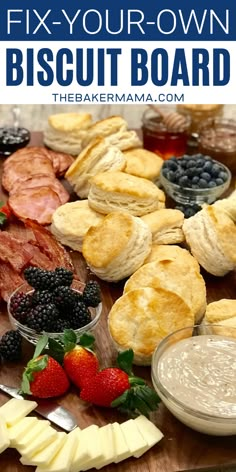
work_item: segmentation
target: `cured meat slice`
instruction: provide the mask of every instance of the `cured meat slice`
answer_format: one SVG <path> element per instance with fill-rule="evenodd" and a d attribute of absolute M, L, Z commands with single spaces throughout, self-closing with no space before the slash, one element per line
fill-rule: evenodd
<path fill-rule="evenodd" d="M 9 156 L 5 161 L 3 165 L 4 169 L 8 168 L 10 164 L 14 163 L 19 161 L 19 159 L 23 159 L 25 161 L 29 158 L 32 162 L 34 158 L 34 157 L 38 156 L 39 157 L 46 157 L 50 160 L 52 160 L 49 152 L 46 148 L 37 146 L 29 146 L 31 147 L 26 147 L 18 150 Z"/>
<path fill-rule="evenodd" d="M 17 162 L 13 162 L 8 168 L 4 169 L 2 179 L 2 185 L 8 192 L 12 190 L 16 182 L 25 180 L 28 178 L 32 177 L 37 174 L 42 174 L 47 175 L 54 177 L 54 173 L 51 161 L 47 157 L 37 156 L 33 160 L 27 159 L 22 162 L 22 158 Z"/>
<path fill-rule="evenodd" d="M 17 289 L 18 287 L 24 283 L 24 281 L 20 275 L 7 263 L 3 261 L 0 265 L 0 292 L 2 297 L 5 301 L 9 301 L 8 300 L 13 291 Z"/>
<path fill-rule="evenodd" d="M 70 197 L 69 193 L 67 191 L 61 183 L 55 178 L 49 175 L 49 176 L 42 174 L 36 174 L 35 176 L 28 178 L 27 179 L 22 181 L 16 182 L 13 188 L 10 192 L 10 196 L 21 191 L 22 190 L 30 188 L 35 188 L 39 187 L 46 186 L 50 187 L 58 196 L 62 205 L 68 202 Z"/>
<path fill-rule="evenodd" d="M 59 244 L 50 231 L 49 231 L 33 221 L 27 220 L 25 223 L 27 227 L 29 227 L 33 232 L 34 236 L 41 251 L 45 253 L 49 258 L 51 260 L 55 263 L 55 267 L 65 267 L 69 269 L 74 271 L 73 264 L 69 255 L 63 246 Z"/>
<path fill-rule="evenodd" d="M 19 219 L 23 220 L 30 219 L 34 220 L 43 225 L 46 225 L 51 223 L 53 213 L 61 204 L 58 195 L 51 188 L 44 186 L 46 187 L 30 188 L 26 189 L 14 194 L 9 197 L 8 204 L 12 211 Z"/>
<path fill-rule="evenodd" d="M 53 164 L 55 159 L 56 163 L 59 161 L 58 167 L 57 171 L 56 169 L 55 171 L 58 176 L 62 176 L 64 175 L 66 171 L 74 161 L 73 157 L 71 155 L 60 152 L 56 152 L 51 150 L 49 151 L 53 162 Z M 53 166 L 54 168 L 54 163 Z"/>
<path fill-rule="evenodd" d="M 20 273 L 24 267 L 26 267 L 32 258 L 32 251 L 28 250 L 24 242 L 16 238 L 6 231 L 0 231 L 0 263 L 5 262 L 9 263 L 16 272 Z"/>

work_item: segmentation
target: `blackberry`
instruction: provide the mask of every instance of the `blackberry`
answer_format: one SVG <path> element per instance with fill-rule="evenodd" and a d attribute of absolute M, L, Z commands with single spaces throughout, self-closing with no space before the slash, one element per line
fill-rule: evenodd
<path fill-rule="evenodd" d="M 38 290 L 54 290 L 55 286 L 56 288 L 58 284 L 57 278 L 54 271 L 49 271 L 35 267 L 30 266 L 24 270 L 24 276 L 27 282 L 34 288 Z"/>
<path fill-rule="evenodd" d="M 26 325 L 30 328 L 34 330 L 38 333 L 43 332 L 41 331 L 53 332 L 55 320 L 59 319 L 59 313 L 55 305 L 51 303 L 45 305 L 37 305 L 36 307 L 32 308 L 26 319 Z"/>
<path fill-rule="evenodd" d="M 14 330 L 10 330 L 5 333 L 2 337 L 0 341 L 0 355 L 3 360 L 12 361 L 17 361 L 21 359 L 22 351 L 22 338 L 19 332 Z"/>
<path fill-rule="evenodd" d="M 14 294 L 11 299 L 10 304 L 10 311 L 16 320 L 23 324 L 24 324 L 27 316 L 31 308 L 32 304 L 32 297 L 30 294 L 26 294 L 22 292 L 21 292 Z"/>
<path fill-rule="evenodd" d="M 83 293 L 83 301 L 85 304 L 86 305 L 92 307 L 96 307 L 101 301 L 101 292 L 99 284 L 95 281 L 89 281 L 85 286 Z"/>
<path fill-rule="evenodd" d="M 47 290 L 35 290 L 35 291 L 32 296 L 32 304 L 35 305 L 39 304 L 42 305 L 46 305 L 49 303 L 53 303 L 54 301 L 54 293 Z"/>
<path fill-rule="evenodd" d="M 57 287 L 54 291 L 54 302 L 59 309 L 64 309 L 71 308 L 76 304 L 77 298 L 76 292 L 69 287 L 65 286 L 59 286 L 61 287 Z"/>
<path fill-rule="evenodd" d="M 92 318 L 91 319 L 91 314 L 89 310 L 86 305 L 82 301 L 78 301 L 73 310 L 69 318 L 70 328 L 74 329 L 78 329 L 86 325 L 91 322 Z"/>
<path fill-rule="evenodd" d="M 65 268 L 61 267 L 55 269 L 55 274 L 57 278 L 58 286 L 69 286 L 72 284 L 73 280 L 73 272 Z"/>
<path fill-rule="evenodd" d="M 70 324 L 69 320 L 60 318 L 56 319 L 53 325 L 53 332 L 56 333 L 62 333 L 65 329 L 69 329 L 70 328 Z"/>

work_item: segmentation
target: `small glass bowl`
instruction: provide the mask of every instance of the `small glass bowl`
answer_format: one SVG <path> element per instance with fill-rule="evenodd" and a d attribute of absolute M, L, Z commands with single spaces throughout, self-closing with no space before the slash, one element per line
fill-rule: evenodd
<path fill-rule="evenodd" d="M 203 408 L 201 404 L 197 405 L 197 393 L 191 404 L 186 405 L 183 400 L 183 394 L 177 391 L 177 386 L 171 386 L 171 393 L 168 389 L 167 385 L 163 386 L 163 375 L 161 381 L 159 373 L 159 368 L 162 357 L 172 347 L 179 342 L 194 336 L 206 336 L 215 338 L 220 337 L 235 342 L 235 350 L 236 348 L 236 328 L 230 328 L 226 326 L 215 325 L 207 326 L 197 325 L 178 330 L 165 337 L 160 343 L 153 354 L 152 361 L 151 372 L 153 385 L 158 394 L 166 407 L 177 419 L 192 429 L 208 435 L 219 436 L 228 436 L 236 434 L 236 401 L 235 404 L 235 416 L 229 416 L 217 415 L 205 412 L 206 406 Z M 202 366 L 203 372 L 206 377 L 200 379 L 195 374 L 194 379 L 194 388 L 196 392 L 201 391 L 203 381 L 211 391 L 212 396 L 216 395 L 214 389 L 214 382 L 212 385 L 211 368 L 214 364 L 214 357 L 211 361 L 208 356 L 206 359 L 206 366 Z M 168 366 L 165 370 L 165 378 L 171 377 L 171 369 L 168 373 Z M 224 365 L 227 353 L 222 354 L 222 365 Z M 179 378 L 179 386 L 181 386 L 183 379 Z M 189 366 L 187 366 L 186 371 L 190 376 Z M 229 390 L 232 395 L 231 386 L 229 385 Z M 233 376 L 228 379 L 229 383 Z M 173 394 L 174 391 L 179 393 Z"/>
<path fill-rule="evenodd" d="M 216 201 L 229 188 L 232 176 L 230 170 L 226 166 L 221 163 L 221 166 L 228 175 L 227 180 L 221 185 L 211 188 L 204 188 L 194 189 L 186 187 L 183 187 L 175 183 L 170 182 L 169 180 L 165 178 L 161 168 L 160 178 L 160 182 L 163 187 L 168 195 L 176 202 L 180 203 L 184 205 L 195 205 L 193 204 L 201 205 L 204 203 L 210 204 Z M 213 161 L 214 163 L 219 164 L 219 162 Z"/>
<path fill-rule="evenodd" d="M 46 332 L 38 333 L 34 330 L 22 324 L 16 320 L 11 312 L 10 307 L 12 297 L 16 294 L 21 292 L 29 294 L 35 291 L 26 283 L 17 288 L 11 295 L 8 301 L 7 306 L 8 314 L 10 322 L 13 328 L 18 330 L 23 338 L 27 340 L 32 344 L 36 345 L 39 339 L 42 334 L 47 334 L 49 338 L 57 339 L 60 336 L 64 333 L 58 333 Z M 98 303 L 100 304 L 95 308 L 89 307 L 92 319 L 90 323 L 78 329 L 73 330 L 76 334 L 78 339 L 83 333 L 88 332 L 92 333 L 95 329 L 100 319 L 102 311 L 102 303 Z M 85 286 L 86 285 L 78 281 L 73 281 L 73 286 L 72 288 L 75 292 L 82 293 Z"/>
<path fill-rule="evenodd" d="M 26 147 L 29 144 L 31 135 L 29 130 L 25 128 L 17 127 L 19 128 L 9 127 L 1 127 L 0 130 L 0 155 L 8 156 L 10 155 L 19 149 Z"/>

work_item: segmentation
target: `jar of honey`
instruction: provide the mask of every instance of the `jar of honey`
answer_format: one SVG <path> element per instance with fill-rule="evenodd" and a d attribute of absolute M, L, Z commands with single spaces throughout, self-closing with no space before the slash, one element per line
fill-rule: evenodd
<path fill-rule="evenodd" d="M 199 131 L 199 151 L 205 155 L 210 155 L 214 159 L 219 161 L 226 165 L 231 171 L 232 173 L 236 174 L 236 120 L 230 119 L 217 118 L 213 119 L 204 121 Z"/>
<path fill-rule="evenodd" d="M 184 117 L 175 111 L 169 106 L 161 108 L 159 107 L 155 109 L 155 107 L 147 109 L 144 113 L 142 122 L 143 142 L 144 148 L 155 153 L 164 159 L 168 159 L 173 156 L 181 156 L 185 153 L 187 148 L 188 130 L 190 126 L 190 118 L 187 116 Z"/>

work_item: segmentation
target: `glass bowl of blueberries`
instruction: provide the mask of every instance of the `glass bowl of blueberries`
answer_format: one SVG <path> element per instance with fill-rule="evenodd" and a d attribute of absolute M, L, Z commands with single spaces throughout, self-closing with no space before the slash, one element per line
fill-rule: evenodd
<path fill-rule="evenodd" d="M 58 268 L 52 271 L 30 266 L 24 270 L 25 283 L 17 288 L 11 295 L 8 301 L 8 313 L 10 322 L 13 328 L 18 330 L 21 336 L 33 344 L 37 344 L 38 340 L 42 334 L 47 334 L 49 338 L 60 339 L 65 329 L 74 329 L 78 339 L 84 332 L 89 332 L 95 334 L 95 329 L 100 319 L 102 310 L 101 293 L 99 284 L 95 281 L 90 281 L 85 284 L 75 278 L 73 273 L 69 270 L 64 268 Z"/>
<path fill-rule="evenodd" d="M 160 182 L 169 196 L 176 202 L 183 205 L 201 205 L 205 203 L 211 204 L 219 198 L 229 188 L 231 180 L 231 172 L 226 166 L 206 155 L 199 154 L 193 155 L 184 155 L 181 157 L 172 157 L 164 162 L 161 171 L 160 178 Z"/>

